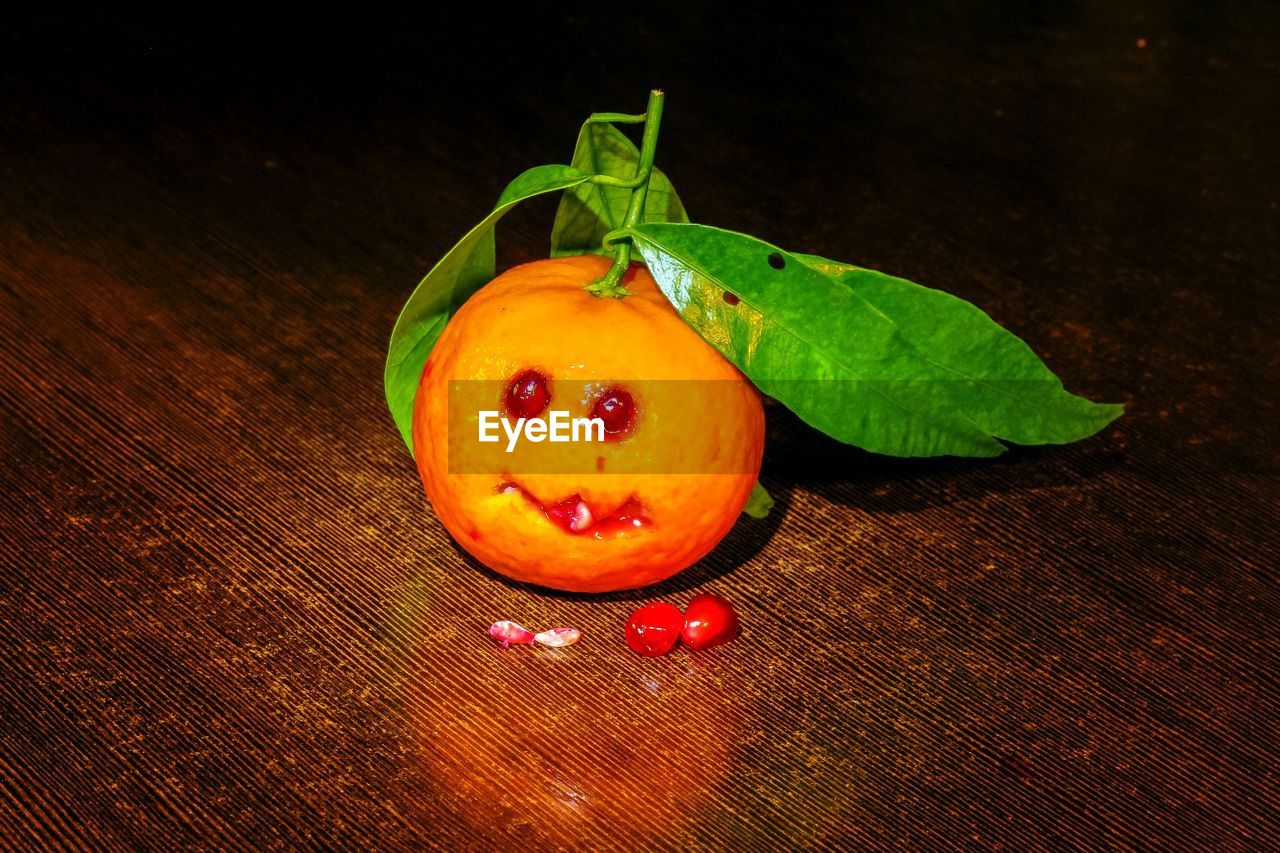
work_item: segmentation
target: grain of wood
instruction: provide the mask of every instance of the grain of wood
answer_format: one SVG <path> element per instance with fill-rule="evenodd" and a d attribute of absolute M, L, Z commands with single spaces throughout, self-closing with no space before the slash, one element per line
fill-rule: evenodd
<path fill-rule="evenodd" d="M 0 306 L 0 844 L 15 847 L 769 848 L 806 846 L 1261 847 L 1280 845 L 1275 628 L 1280 617 L 1275 372 L 1277 142 L 1273 9 L 1218 15 L 1182 3 L 992 12 L 945 0 L 925 18 L 866 9 L 829 19 L 725 18 L 690 7 L 674 25 L 623 13 L 646 37 L 609 46 L 614 60 L 581 74 L 582 52 L 546 50 L 532 32 L 590 45 L 591 21 L 528 22 L 487 33 L 483 58 L 462 35 L 443 46 L 430 32 L 469 33 L 465 16 L 332 22 L 271 19 L 239 32 L 213 21 L 140 24 L 102 13 L 76 22 L 33 16 L 0 27 Z M 566 158 L 584 112 L 633 107 L 651 81 L 670 95 L 659 157 L 696 219 L 906 276 L 970 298 L 1031 343 L 1074 389 L 1130 404 L 1116 428 L 1088 442 L 979 462 L 883 460 L 825 441 L 773 406 L 764 478 L 779 506 L 766 522 L 746 520 L 701 564 L 656 589 L 598 597 L 551 594 L 501 581 L 457 550 L 430 512 L 380 396 L 383 349 L 398 306 L 421 273 L 483 214 L 504 182 L 526 165 Z M 620 628 L 635 603 L 708 589 L 728 596 L 743 613 L 743 637 L 712 652 L 641 661 L 624 649 Z M 495 618 L 581 627 L 583 642 L 565 651 L 498 650 L 483 632 Z M 498 237 L 506 264 L 542 255 L 551 204 L 511 215 Z M 637 80 L 636 70 L 661 66 L 662 81 Z"/>

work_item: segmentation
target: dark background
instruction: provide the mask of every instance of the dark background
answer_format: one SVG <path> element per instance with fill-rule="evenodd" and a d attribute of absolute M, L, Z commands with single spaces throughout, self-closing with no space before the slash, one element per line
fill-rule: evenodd
<path fill-rule="evenodd" d="M 10 16 L 0 26 L 0 753 L 0 841 L 19 844 L 744 845 L 1265 846 L 1280 843 L 1278 811 L 1276 322 L 1280 223 L 1280 8 L 1257 3 L 935 3 L 814 14 L 695 6 L 552 12 L 363 13 Z M 505 182 L 529 165 L 568 160 L 579 124 L 590 110 L 641 111 L 651 85 L 669 92 L 658 157 L 696 220 L 907 277 L 969 298 L 1030 343 L 1074 390 L 1130 407 L 1113 429 L 1073 447 L 1014 450 L 998 461 L 892 461 L 833 445 L 774 407 L 763 479 L 780 503 L 767 522 L 744 521 L 704 562 L 657 589 L 591 599 L 505 584 L 459 553 L 431 514 L 381 398 L 382 357 L 397 310 L 423 272 L 487 211 Z M 641 661 L 623 648 L 619 628 L 637 601 L 719 590 L 742 608 L 744 636 L 713 653 Z M 583 627 L 584 644 L 560 656 L 496 650 L 482 631 L 496 617 Z M 555 200 L 516 211 L 499 228 L 500 263 L 543 256 Z"/>

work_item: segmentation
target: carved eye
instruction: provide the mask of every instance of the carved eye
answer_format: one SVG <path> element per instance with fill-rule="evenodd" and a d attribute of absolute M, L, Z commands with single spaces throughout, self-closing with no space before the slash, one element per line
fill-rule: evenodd
<path fill-rule="evenodd" d="M 591 413 L 591 417 L 603 420 L 605 434 L 619 439 L 629 434 L 634 425 L 635 415 L 635 407 L 632 395 L 623 389 L 609 387 L 596 401 Z"/>
<path fill-rule="evenodd" d="M 551 395 L 544 375 L 535 370 L 526 369 L 515 376 L 509 383 L 505 392 L 503 401 L 506 412 L 514 418 L 532 418 L 541 414 L 549 404 Z"/>

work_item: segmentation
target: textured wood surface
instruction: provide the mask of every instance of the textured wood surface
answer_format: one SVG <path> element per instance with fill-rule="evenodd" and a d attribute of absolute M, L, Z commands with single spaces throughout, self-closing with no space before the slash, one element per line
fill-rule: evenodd
<path fill-rule="evenodd" d="M 1093 2 L 1063 6 L 932 3 L 908 13 L 861 10 L 830 19 L 668 9 L 602 19 L 420 20 L 17 19 L 0 24 L 0 835 L 3 846 L 751 846 L 1260 847 L 1280 845 L 1276 417 L 1280 112 L 1275 7 Z M 565 160 L 588 110 L 638 110 L 655 83 L 670 93 L 659 157 L 697 220 L 906 276 L 968 297 L 1030 342 L 1075 390 L 1131 406 L 1116 428 L 1077 446 L 1012 452 L 998 461 L 895 462 L 833 445 L 772 409 L 764 478 L 780 505 L 767 522 L 744 521 L 709 559 L 660 588 L 600 598 L 554 595 L 501 582 L 457 551 L 431 513 L 381 399 L 381 359 L 397 309 L 422 272 L 488 209 L 503 183 L 527 165 Z M 641 661 L 623 647 L 620 627 L 636 602 L 707 589 L 739 603 L 745 626 L 739 642 L 711 653 Z M 496 650 L 482 629 L 498 617 L 582 627 L 584 643 L 560 654 Z M 498 234 L 503 263 L 541 256 L 554 202 L 514 213 Z"/>

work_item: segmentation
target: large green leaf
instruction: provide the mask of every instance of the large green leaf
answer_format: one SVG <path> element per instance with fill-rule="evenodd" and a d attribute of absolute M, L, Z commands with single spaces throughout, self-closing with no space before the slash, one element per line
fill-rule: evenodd
<path fill-rule="evenodd" d="M 420 374 L 430 351 L 449 317 L 469 296 L 493 278 L 495 273 L 495 251 L 494 228 L 499 219 L 520 201 L 545 193 L 570 188 L 584 183 L 590 176 L 570 166 L 548 165 L 531 168 L 521 174 L 504 189 L 491 213 L 456 244 L 422 280 L 404 305 L 392 333 L 384 375 L 385 392 L 389 407 L 406 445 L 413 451 L 411 427 L 413 406 Z"/>
<path fill-rule="evenodd" d="M 807 422 L 838 439 L 872 451 L 897 456 L 995 456 L 1005 449 L 998 439 L 1031 444 L 1065 442 L 1091 435 L 1119 415 L 1122 407 L 1099 405 L 1070 395 L 1027 347 L 964 300 L 856 274 L 868 272 L 814 258 L 791 254 L 748 236 L 698 224 L 643 224 L 632 229 L 634 242 L 661 288 L 685 319 L 766 393 L 780 400 Z"/>
<path fill-rule="evenodd" d="M 832 276 L 890 318 L 918 352 L 952 372 L 957 400 L 975 423 L 998 438 L 1024 445 L 1069 443 L 1092 435 L 1123 413 L 1123 406 L 1098 404 L 1066 392 L 1061 382 L 1025 342 L 996 323 L 980 308 L 956 296 L 882 273 L 811 255 L 795 255 L 804 262 Z"/>
<path fill-rule="evenodd" d="M 565 192 L 558 207 L 552 231 L 551 257 L 590 253 L 605 254 L 601 244 L 606 233 L 622 227 L 632 191 L 626 188 L 590 183 L 577 186 Z M 589 121 L 582 126 L 571 165 L 584 173 L 629 180 L 634 178 L 639 161 L 639 153 L 635 145 L 611 123 Z M 688 222 L 688 216 L 669 179 L 655 167 L 650 178 L 642 222 Z"/>

